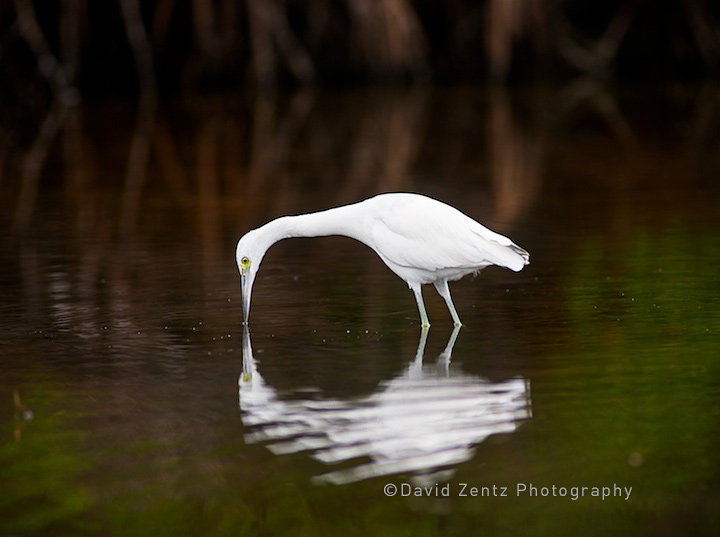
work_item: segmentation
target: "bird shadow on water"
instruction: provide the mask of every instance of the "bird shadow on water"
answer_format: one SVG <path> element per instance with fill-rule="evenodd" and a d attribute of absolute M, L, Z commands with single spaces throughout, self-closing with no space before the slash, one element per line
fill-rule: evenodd
<path fill-rule="evenodd" d="M 301 397 L 284 398 L 280 392 L 267 384 L 259 372 L 254 358 L 249 329 L 246 324 L 243 328 L 243 370 L 239 380 L 239 404 L 244 424 L 251 430 L 244 436 L 247 444 L 261 444 L 277 456 L 303 452 L 330 467 L 328 471 L 312 478 L 315 484 L 345 484 L 381 476 L 399 474 L 408 475 L 418 485 L 450 480 L 458 465 L 473 458 L 476 446 L 494 434 L 512 433 L 532 415 L 529 380 L 519 376 L 498 382 L 466 373 L 451 363 L 452 353 L 460 328 L 456 326 L 447 344 L 433 364 L 423 360 L 429 328 L 422 328 L 416 354 L 402 372 L 391 379 L 381 382 L 374 393 L 362 397 L 346 398 L 322 398 L 310 389 Z"/>

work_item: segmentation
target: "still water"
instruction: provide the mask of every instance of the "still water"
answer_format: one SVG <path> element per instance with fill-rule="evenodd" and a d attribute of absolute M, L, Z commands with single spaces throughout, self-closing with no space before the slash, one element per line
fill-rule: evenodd
<path fill-rule="evenodd" d="M 453 90 L 302 95 L 266 99 L 199 98 L 136 109 L 123 102 L 52 111 L 37 134 L 24 134 L 3 150 L 0 261 L 0 535 L 679 535 L 716 535 L 720 530 L 720 186 L 720 91 L 716 88 L 655 87 L 613 91 L 582 83 L 568 88 L 501 93 Z M 234 245 L 241 233 L 276 216 L 352 202 L 382 191 L 416 191 L 442 199 L 516 241 L 531 253 L 531 264 L 518 274 L 493 267 L 451 286 L 464 327 L 454 331 L 445 305 L 430 287 L 425 294 L 432 328 L 421 330 L 412 293 L 366 246 L 340 237 L 286 240 L 270 249 L 255 283 L 250 331 L 243 331 Z"/>

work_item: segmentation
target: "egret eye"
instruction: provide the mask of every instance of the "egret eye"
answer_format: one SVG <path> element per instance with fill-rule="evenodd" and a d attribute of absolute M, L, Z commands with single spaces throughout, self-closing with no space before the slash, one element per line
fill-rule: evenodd
<path fill-rule="evenodd" d="M 240 259 L 240 264 L 239 268 L 242 276 L 245 276 L 248 272 L 251 263 L 248 257 L 244 256 Z"/>

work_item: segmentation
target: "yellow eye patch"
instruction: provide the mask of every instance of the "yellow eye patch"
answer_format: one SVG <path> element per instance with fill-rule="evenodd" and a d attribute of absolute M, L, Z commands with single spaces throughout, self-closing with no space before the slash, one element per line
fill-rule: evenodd
<path fill-rule="evenodd" d="M 241 262 L 240 260 L 241 270 L 242 274 L 244 275 L 251 263 L 249 259 L 246 257 L 242 257 Z"/>

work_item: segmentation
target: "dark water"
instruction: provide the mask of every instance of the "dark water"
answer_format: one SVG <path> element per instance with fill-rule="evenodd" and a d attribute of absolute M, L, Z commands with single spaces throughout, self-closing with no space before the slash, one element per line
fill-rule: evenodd
<path fill-rule="evenodd" d="M 715 88 L 650 87 L 612 92 L 580 85 L 562 89 L 490 93 L 469 90 L 309 95 L 271 100 L 197 98 L 140 111 L 126 104 L 89 105 L 51 116 L 25 150 L 3 149 L 0 329 L 0 535 L 679 535 L 714 535 L 720 531 L 720 209 L 720 92 Z M 254 287 L 251 333 L 243 333 L 234 245 L 241 233 L 275 216 L 323 208 L 394 190 L 420 191 L 456 206 L 531 251 L 531 264 L 518 274 L 493 267 L 451 286 L 464 327 L 454 333 L 445 305 L 430 287 L 426 294 L 431 330 L 421 331 L 412 294 L 364 245 L 338 237 L 285 241 L 270 249 Z"/>

